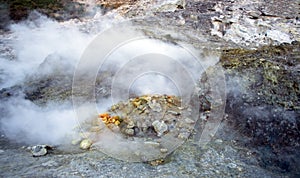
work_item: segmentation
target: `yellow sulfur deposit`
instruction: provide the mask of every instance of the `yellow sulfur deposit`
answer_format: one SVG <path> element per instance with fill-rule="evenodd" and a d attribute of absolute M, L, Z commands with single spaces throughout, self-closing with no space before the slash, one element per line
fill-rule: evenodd
<path fill-rule="evenodd" d="M 107 113 L 102 113 L 104 114 L 99 114 L 99 118 L 107 125 L 110 124 L 114 124 L 118 126 L 120 123 L 120 117 L 118 116 L 111 116 Z"/>

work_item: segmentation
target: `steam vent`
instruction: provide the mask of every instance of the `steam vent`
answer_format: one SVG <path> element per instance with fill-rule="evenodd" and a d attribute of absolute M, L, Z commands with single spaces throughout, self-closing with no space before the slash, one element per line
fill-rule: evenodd
<path fill-rule="evenodd" d="M 179 177 L 248 177 L 252 178 L 271 177 L 300 177 L 300 23 L 299 16 L 300 2 L 291 0 L 209 0 L 24 0 L 0 0 L 0 177 Z"/>
<path fill-rule="evenodd" d="M 191 119 L 191 112 L 188 106 L 182 106 L 180 98 L 174 96 L 160 95 L 147 95 L 129 99 L 129 101 L 121 102 L 111 107 L 108 113 L 101 113 L 97 118 L 86 124 L 88 139 L 94 140 L 97 149 L 97 140 L 99 141 L 98 145 L 100 149 L 104 149 L 103 151 L 115 156 L 118 155 L 117 158 L 131 161 L 144 162 L 156 160 L 164 158 L 173 151 L 187 139 L 193 131 L 196 120 Z M 102 148 L 101 144 L 102 137 L 111 137 L 112 134 L 115 139 L 115 148 L 106 147 L 107 144 Z"/>

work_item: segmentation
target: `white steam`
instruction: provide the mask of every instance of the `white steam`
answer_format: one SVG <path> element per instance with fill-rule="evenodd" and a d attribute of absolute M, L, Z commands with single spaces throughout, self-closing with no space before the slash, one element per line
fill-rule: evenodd
<path fill-rule="evenodd" d="M 34 15 L 40 15 L 33 20 L 28 20 L 17 24 L 13 24 L 10 28 L 14 37 L 12 41 L 12 45 L 15 51 L 17 59 L 15 60 L 0 59 L 1 64 L 0 66 L 0 70 L 4 71 L 6 79 L 2 85 L 0 85 L 1 88 L 12 86 L 23 81 L 26 76 L 32 74 L 46 58 L 48 56 L 52 54 L 57 54 L 73 66 L 78 61 L 82 52 L 90 41 L 92 36 L 81 32 L 77 28 L 64 26 L 59 23 L 39 14 Z"/>
<path fill-rule="evenodd" d="M 85 33 L 79 30 L 77 25 L 57 22 L 42 16 L 17 24 L 11 25 L 11 30 L 14 37 L 12 40 L 12 45 L 16 55 L 16 59 L 12 60 L 0 58 L 0 88 L 6 88 L 23 82 L 27 79 L 26 77 L 38 72 L 42 75 L 68 71 L 68 65 L 71 71 L 78 63 L 82 54 L 95 35 L 96 34 Z M 177 83 L 173 78 L 180 78 L 182 84 L 188 86 L 186 78 L 181 78 L 182 70 L 180 72 L 180 66 L 184 66 L 188 75 L 192 78 L 200 77 L 200 74 L 208 67 L 213 65 L 218 61 L 218 57 L 202 57 L 201 61 L 197 61 L 190 56 L 186 50 L 175 45 L 161 42 L 156 40 L 138 40 L 127 44 L 112 53 L 107 59 L 110 62 L 99 69 L 104 71 L 115 68 L 116 75 L 122 70 L 129 71 L 126 75 L 122 75 L 120 79 L 119 87 L 127 86 L 138 95 L 143 94 L 155 93 L 166 94 L 179 94 Z M 42 107 L 36 105 L 22 97 L 12 97 L 0 104 L 0 108 L 4 108 L 7 113 L 0 119 L 1 125 L 1 130 L 10 138 L 20 142 L 53 144 L 70 143 L 73 133 L 73 129 L 78 123 L 74 109 L 70 104 L 50 103 Z M 155 65 L 167 71 L 172 76 L 154 74 L 135 76 L 131 78 L 133 82 L 129 83 L 127 77 L 130 73 L 135 71 L 135 67 L 143 71 L 148 72 L 151 66 L 144 62 L 130 63 L 131 59 L 147 53 L 160 54 L 167 56 L 173 59 L 180 65 L 177 69 L 163 61 L 154 60 Z M 98 111 L 105 111 L 112 102 L 108 99 L 102 100 L 98 104 Z M 86 117 L 90 117 L 89 113 L 89 107 L 81 107 L 82 112 Z M 99 27 L 107 26 L 102 21 L 96 21 L 102 25 L 94 25 Z M 112 36 L 106 39 L 110 40 L 117 37 Z M 103 41 L 103 45 L 111 41 Z M 197 62 L 201 64 L 200 69 Z M 77 118 L 81 120 L 86 118 Z"/>
<path fill-rule="evenodd" d="M 72 129 L 76 126 L 77 122 L 75 115 L 72 108 L 67 105 L 64 106 L 60 104 L 58 105 L 54 105 L 43 108 L 39 107 L 28 101 L 21 98 L 15 98 L 6 103 L 8 112 L 8 117 L 2 119 L 1 124 L 3 130 L 8 137 L 18 142 L 40 144 L 59 144 L 66 143 L 72 136 Z"/>
<path fill-rule="evenodd" d="M 164 76 L 154 73 L 148 73 L 137 78 L 131 86 L 130 89 L 130 93 L 133 93 L 138 96 L 148 94 L 164 94 L 175 95 L 179 96 L 181 94 L 180 93 L 177 88 L 175 83 L 171 80 Z"/>
<path fill-rule="evenodd" d="M 25 81 L 27 77 L 36 74 L 40 76 L 59 72 L 64 73 L 67 71 L 72 73 L 73 68 L 79 60 L 82 52 L 93 37 L 93 35 L 80 32 L 76 26 L 67 25 L 59 23 L 39 14 L 33 14 L 30 18 L 34 19 L 24 21 L 17 24 L 13 24 L 10 28 L 13 36 L 10 40 L 15 53 L 16 59 L 11 60 L 3 58 L 0 58 L 0 88 L 5 88 L 19 84 Z M 1 118 L 1 129 L 6 136 L 18 142 L 48 144 L 53 144 L 70 143 L 70 138 L 72 138 L 73 130 L 78 123 L 71 104 L 52 103 L 42 107 L 36 105 L 22 97 L 11 98 L 7 101 L 2 102 L 0 105 L 6 112 L 3 118 Z"/>

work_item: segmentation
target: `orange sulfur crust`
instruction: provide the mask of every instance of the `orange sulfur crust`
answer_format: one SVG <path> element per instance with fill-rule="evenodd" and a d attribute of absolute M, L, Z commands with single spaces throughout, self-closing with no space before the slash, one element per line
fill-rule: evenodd
<path fill-rule="evenodd" d="M 111 116 L 107 113 L 101 113 L 103 114 L 99 114 L 99 118 L 107 125 L 110 124 L 114 124 L 118 126 L 120 123 L 120 117 L 118 116 Z"/>

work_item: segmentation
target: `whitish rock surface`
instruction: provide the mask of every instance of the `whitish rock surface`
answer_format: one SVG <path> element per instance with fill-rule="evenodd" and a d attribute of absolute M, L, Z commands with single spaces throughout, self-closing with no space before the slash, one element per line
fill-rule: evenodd
<path fill-rule="evenodd" d="M 32 147 L 31 148 L 31 152 L 34 157 L 38 157 L 43 156 L 47 154 L 49 149 L 53 149 L 49 146 L 47 145 L 37 145 Z"/>
<path fill-rule="evenodd" d="M 153 126 L 155 131 L 156 131 L 158 137 L 159 136 L 160 136 L 168 130 L 168 126 L 163 122 L 165 121 L 159 121 L 157 120 L 153 122 L 152 125 Z"/>

